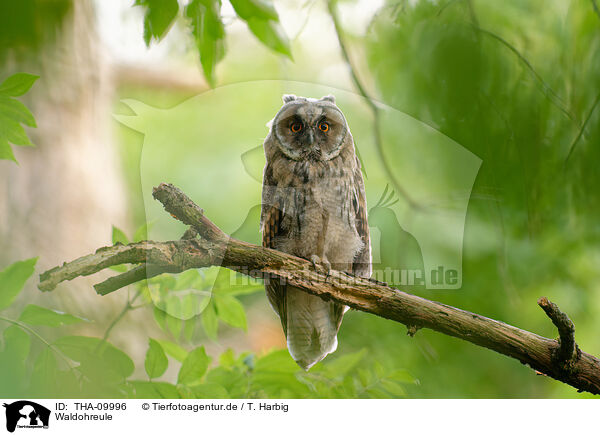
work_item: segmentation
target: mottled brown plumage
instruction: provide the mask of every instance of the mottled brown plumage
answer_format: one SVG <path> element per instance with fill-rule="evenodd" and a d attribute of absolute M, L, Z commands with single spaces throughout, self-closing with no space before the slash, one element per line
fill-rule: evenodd
<path fill-rule="evenodd" d="M 263 182 L 261 225 L 264 246 L 305 258 L 330 268 L 367 277 L 371 274 L 371 252 L 364 185 L 359 161 L 356 156 L 353 139 L 342 113 L 331 95 L 318 100 L 285 95 L 283 106 L 276 115 L 264 143 L 266 159 Z M 346 307 L 303 292 L 299 289 L 276 282 L 270 282 L 265 285 L 269 301 L 280 317 L 291 355 L 302 368 L 307 369 L 336 349 L 338 332 Z"/>

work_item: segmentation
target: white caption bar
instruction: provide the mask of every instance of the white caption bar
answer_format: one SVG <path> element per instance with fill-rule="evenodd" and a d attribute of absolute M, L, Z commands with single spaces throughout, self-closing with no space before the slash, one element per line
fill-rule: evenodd
<path fill-rule="evenodd" d="M 0 420 L 7 432 L 22 435 L 39 433 L 34 429 L 43 429 L 42 434 L 103 434 L 118 433 L 163 434 L 173 430 L 187 430 L 191 433 L 252 433 L 284 435 L 298 433 L 309 434 L 338 433 L 359 433 L 367 435 L 376 431 L 384 433 L 450 433 L 471 434 L 539 433 L 548 429 L 550 433 L 573 433 L 576 429 L 600 430 L 597 418 L 600 410 L 600 401 L 589 400 L 265 400 L 86 400 L 7 399 L 2 401 L 5 405 Z"/>

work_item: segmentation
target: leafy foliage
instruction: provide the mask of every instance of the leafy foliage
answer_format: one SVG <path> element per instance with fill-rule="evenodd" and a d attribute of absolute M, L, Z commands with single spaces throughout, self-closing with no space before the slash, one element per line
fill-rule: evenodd
<path fill-rule="evenodd" d="M 66 325 L 75 324 L 85 320 L 83 318 L 64 313 L 39 306 L 38 305 L 30 304 L 25 307 L 18 319 L 22 322 L 31 325 L 41 325 L 55 327 Z"/>
<path fill-rule="evenodd" d="M 244 309 L 241 303 L 234 296 L 216 294 L 214 298 L 216 314 L 225 322 L 234 327 L 241 328 L 245 330 L 247 329 L 246 318 Z"/>
<path fill-rule="evenodd" d="M 31 127 L 36 127 L 36 123 L 34 117 L 24 104 L 11 97 L 16 97 L 21 96 L 29 90 L 38 77 L 34 75 L 23 73 L 19 73 L 9 77 L 0 84 L 0 159 L 4 159 L 16 161 L 9 143 L 22 146 L 33 146 L 21 124 Z"/>
<path fill-rule="evenodd" d="M 52 344 L 66 356 L 75 361 L 80 363 L 79 368 L 87 375 L 100 379 L 120 380 L 125 378 L 132 374 L 134 368 L 133 361 L 125 353 L 103 340 L 94 337 L 78 336 L 62 336 Z"/>
<path fill-rule="evenodd" d="M 37 263 L 37 258 L 33 258 L 27 260 L 15 262 L 1 271 L 0 272 L 0 310 L 1 310 L 9 306 L 21 291 L 28 278 L 33 274 L 36 261 Z"/>
<path fill-rule="evenodd" d="M 112 229 L 112 243 L 115 244 L 119 244 L 117 243 L 124 244 L 124 245 L 129 243 L 129 239 L 128 238 L 122 230 L 115 226 L 113 226 Z"/>
<path fill-rule="evenodd" d="M 156 340 L 164 350 L 165 353 L 172 357 L 179 362 L 183 362 L 187 358 L 188 354 L 186 350 L 176 343 L 170 341 L 164 340 Z"/>
<path fill-rule="evenodd" d="M 4 330 L 4 350 L 6 353 L 14 355 L 19 362 L 24 362 L 29 354 L 31 341 L 30 336 L 23 330 L 14 324 Z"/>
<path fill-rule="evenodd" d="M 195 44 L 198 50 L 202 67 L 206 78 L 210 85 L 214 87 L 215 81 L 215 69 L 216 65 L 223 57 L 225 53 L 225 43 L 224 45 L 225 33 L 224 26 L 221 19 L 220 12 L 220 8 L 221 4 L 220 0 L 192 0 L 185 8 L 185 15 L 189 20 L 190 25 Z"/>
<path fill-rule="evenodd" d="M 3 335 L 4 346 L 0 356 L 0 367 L 10 373 L 10 377 L 7 381 L 9 388 L 17 383 L 26 376 L 25 363 L 30 353 L 31 341 L 31 337 L 23 330 L 16 325 L 12 325 L 5 329 Z"/>
<path fill-rule="evenodd" d="M 266 46 L 274 51 L 292 58 L 290 45 L 289 41 L 282 27 L 279 23 L 279 17 L 273 5 L 263 0 L 232 0 L 231 3 L 239 17 L 245 21 L 253 34 Z"/>
<path fill-rule="evenodd" d="M 150 378 L 156 378 L 161 376 L 166 370 L 168 365 L 168 361 L 163 348 L 160 343 L 150 337 L 149 342 L 149 348 L 146 354 L 145 363 L 145 368 L 146 372 Z"/>
<path fill-rule="evenodd" d="M 224 58 L 226 49 L 225 45 L 226 33 L 225 26 L 221 12 L 222 0 L 192 0 L 183 8 L 184 25 L 192 36 L 194 45 L 199 54 L 200 61 L 204 75 L 209 85 L 214 87 L 216 82 L 215 71 L 217 64 Z M 249 29 L 257 37 L 260 42 L 273 51 L 292 58 L 290 43 L 283 28 L 279 22 L 279 17 L 273 5 L 267 0 L 236 0 L 231 2 L 238 17 L 247 23 Z M 145 7 L 144 26 L 144 39 L 147 46 L 153 41 L 161 41 L 176 21 L 179 10 L 177 0 L 164 1 L 158 0 L 136 0 L 135 5 Z"/>
<path fill-rule="evenodd" d="M 35 75 L 24 73 L 17 73 L 7 78 L 4 82 L 0 84 L 0 94 L 12 97 L 22 96 L 28 91 L 39 77 Z M 33 118 L 29 112 L 22 114 L 28 121 L 33 122 Z"/>
<path fill-rule="evenodd" d="M 205 351 L 204 347 L 200 347 L 191 351 L 187 356 L 183 362 L 178 377 L 178 383 L 189 386 L 193 386 L 199 383 L 201 378 L 205 373 L 208 367 L 210 360 Z"/>
<path fill-rule="evenodd" d="M 236 356 L 230 349 L 221 354 L 217 361 L 212 362 L 203 345 L 188 351 L 175 341 L 150 339 L 144 362 L 144 369 L 150 381 L 132 379 L 135 363 L 127 354 L 104 339 L 74 335 L 64 335 L 50 343 L 25 325 L 59 327 L 77 324 L 85 319 L 31 304 L 25 307 L 17 321 L 0 316 L 0 320 L 12 323 L 3 333 L 3 347 L 0 353 L 0 370 L 4 373 L 11 373 L 2 392 L 5 397 L 73 397 L 148 398 L 229 398 L 378 397 L 401 397 L 405 395 L 404 385 L 417 383 L 415 379 L 405 371 L 386 372 L 379 363 L 369 369 L 364 364 L 366 350 L 340 356 L 316 367 L 308 374 L 299 368 L 286 350 L 274 350 L 262 355 L 246 352 Z M 242 304 L 233 296 L 225 292 L 215 297 L 215 303 L 210 305 L 216 322 L 220 319 L 234 327 L 245 328 L 245 311 Z M 10 302 L 18 294 L 33 271 L 34 259 L 12 264 L 2 272 L 1 287 L 5 282 L 10 283 Z M 154 380 L 164 375 L 170 362 L 168 356 L 174 358 L 172 363 L 180 365 L 175 383 Z M 163 313 L 162 325 L 168 329 L 169 318 L 181 321 L 155 308 L 155 312 Z M 181 274 L 182 287 L 192 282 L 189 275 Z M 177 287 L 177 279 L 165 274 L 164 279 Z M 174 335 L 176 340 L 183 326 L 174 327 Z M 42 347 L 32 345 L 32 335 L 38 342 Z"/>
<path fill-rule="evenodd" d="M 168 32 L 176 17 L 179 7 L 177 0 L 136 0 L 133 6 L 141 6 L 145 8 L 144 25 L 144 42 L 149 46 L 152 40 L 160 41 Z"/>

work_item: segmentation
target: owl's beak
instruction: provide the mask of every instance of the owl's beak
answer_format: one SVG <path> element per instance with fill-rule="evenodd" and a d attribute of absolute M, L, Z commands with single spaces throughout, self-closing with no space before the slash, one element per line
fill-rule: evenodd
<path fill-rule="evenodd" d="M 306 134 L 306 140 L 308 145 L 313 145 L 314 143 L 314 132 L 312 128 L 308 128 Z"/>

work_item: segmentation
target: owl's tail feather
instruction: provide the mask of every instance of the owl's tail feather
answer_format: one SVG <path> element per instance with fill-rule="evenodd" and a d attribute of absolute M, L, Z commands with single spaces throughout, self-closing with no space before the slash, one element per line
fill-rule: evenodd
<path fill-rule="evenodd" d="M 290 354 L 300 367 L 307 371 L 315 364 L 323 359 L 326 355 L 335 351 L 337 347 L 337 335 L 341 322 L 342 317 L 345 311 L 344 307 L 334 302 L 326 301 L 317 296 L 309 294 L 294 287 L 288 286 L 286 291 L 287 317 L 287 343 Z"/>

